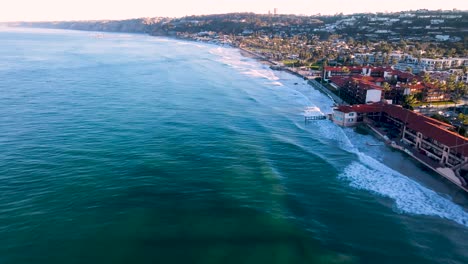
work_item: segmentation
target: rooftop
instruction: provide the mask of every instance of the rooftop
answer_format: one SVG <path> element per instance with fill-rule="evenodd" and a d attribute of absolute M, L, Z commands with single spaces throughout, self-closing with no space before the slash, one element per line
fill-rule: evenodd
<path fill-rule="evenodd" d="M 468 138 L 462 136 L 455 132 L 448 130 L 449 129 L 454 129 L 455 127 L 449 124 L 443 122 L 403 108 L 400 106 L 381 103 L 375 103 L 373 104 L 345 106 L 338 106 L 335 110 L 346 113 L 356 112 L 359 113 L 363 113 L 382 112 L 405 123 L 407 127 L 415 131 L 420 132 L 425 136 L 433 139 L 447 146 L 456 150 L 457 152 L 468 155 Z"/>

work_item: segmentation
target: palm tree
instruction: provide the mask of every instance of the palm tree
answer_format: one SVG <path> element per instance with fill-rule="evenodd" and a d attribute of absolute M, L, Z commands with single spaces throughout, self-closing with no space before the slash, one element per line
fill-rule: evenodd
<path fill-rule="evenodd" d="M 386 66 L 388 66 L 390 59 L 390 55 L 387 53 L 385 53 L 384 60 L 383 59 L 383 64 Z"/>
<path fill-rule="evenodd" d="M 456 79 L 455 75 L 451 74 L 453 75 L 450 75 L 446 83 L 447 89 L 451 92 L 455 91 Z"/>
<path fill-rule="evenodd" d="M 454 92 L 452 93 L 452 97 L 455 103 L 457 103 L 461 98 L 467 94 L 468 89 L 468 85 L 465 83 L 461 82 L 457 82 L 454 86 Z"/>
<path fill-rule="evenodd" d="M 424 83 L 428 84 L 431 83 L 431 79 L 429 74 L 426 72 L 423 77 L 423 79 Z"/>
<path fill-rule="evenodd" d="M 413 96 L 415 95 L 405 95 L 403 98 L 403 107 L 409 109 L 413 109 L 413 106 L 411 106 L 417 102 L 417 101 L 415 97 Z"/>
<path fill-rule="evenodd" d="M 388 96 L 388 92 L 392 91 L 391 90 L 391 87 L 389 83 L 385 82 L 384 82 L 382 86 L 384 93 L 384 98 L 385 100 Z"/>

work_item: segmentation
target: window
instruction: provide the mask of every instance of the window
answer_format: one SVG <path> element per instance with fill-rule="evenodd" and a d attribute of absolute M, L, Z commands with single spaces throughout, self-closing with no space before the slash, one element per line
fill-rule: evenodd
<path fill-rule="evenodd" d="M 354 116 L 354 113 L 350 113 L 349 115 L 350 117 Z"/>
<path fill-rule="evenodd" d="M 352 122 L 355 120 L 352 118 L 351 118 L 347 121 Z"/>

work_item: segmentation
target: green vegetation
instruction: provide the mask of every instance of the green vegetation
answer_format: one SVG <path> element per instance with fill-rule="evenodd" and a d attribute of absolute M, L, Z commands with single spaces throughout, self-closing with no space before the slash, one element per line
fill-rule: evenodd
<path fill-rule="evenodd" d="M 410 103 L 410 105 L 414 108 L 422 106 L 451 106 L 456 104 L 456 102 L 452 101 L 441 101 L 439 102 L 429 102 L 431 103 L 423 102 L 418 102 Z"/>
<path fill-rule="evenodd" d="M 458 115 L 458 119 L 463 122 L 461 123 L 464 125 L 468 125 L 468 115 L 463 115 L 465 114 L 461 113 Z"/>
<path fill-rule="evenodd" d="M 431 116 L 431 117 L 435 119 L 451 125 L 452 125 L 452 122 L 446 117 L 439 114 L 435 114 Z M 457 133 L 462 136 L 466 136 L 467 131 L 466 130 L 464 127 L 465 126 L 455 126 L 455 129 L 450 129 L 454 132 Z M 467 118 L 462 114 L 460 114 L 457 118 L 463 122 L 463 125 L 468 124 L 468 118 Z"/>
<path fill-rule="evenodd" d="M 183 38 L 195 39 L 203 35 L 207 40 L 226 41 L 231 45 L 246 47 L 261 53 L 270 59 L 278 61 L 297 59 L 300 66 L 318 65 L 325 61 L 330 65 L 350 65 L 371 64 L 376 66 L 397 64 L 398 60 L 390 55 L 396 51 L 411 55 L 416 58 L 421 58 L 422 54 L 427 58 L 467 56 L 465 27 L 468 16 L 468 11 L 426 11 L 420 10 L 392 13 L 339 15 L 330 16 L 268 15 L 249 13 L 237 13 L 197 16 L 190 16 L 179 18 L 148 18 L 114 21 L 101 21 L 14 23 L 10 25 L 101 31 L 147 33 L 151 35 L 177 36 Z M 451 36 L 450 40 L 445 42 L 437 41 L 431 27 L 431 20 L 444 17 L 442 24 L 437 25 L 439 34 Z M 370 54 L 362 59 L 355 59 L 354 53 Z M 385 34 L 375 33 L 383 29 L 387 30 Z"/>
<path fill-rule="evenodd" d="M 297 67 L 304 66 L 302 62 L 298 60 L 283 60 L 282 62 L 285 66 L 290 67 Z"/>
<path fill-rule="evenodd" d="M 430 117 L 433 118 L 437 120 L 441 121 L 448 124 L 451 124 L 450 120 L 447 118 L 439 114 L 435 114 Z"/>
<path fill-rule="evenodd" d="M 414 95 L 405 95 L 403 98 L 403 103 L 402 105 L 403 107 L 408 109 L 413 110 L 414 106 L 417 102 L 416 97 L 415 99 Z"/>

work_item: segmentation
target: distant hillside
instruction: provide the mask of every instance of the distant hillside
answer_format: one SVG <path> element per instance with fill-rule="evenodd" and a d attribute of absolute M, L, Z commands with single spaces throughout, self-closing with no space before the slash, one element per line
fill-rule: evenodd
<path fill-rule="evenodd" d="M 208 31 L 228 35 L 238 35 L 244 33 L 268 36 L 275 35 L 283 37 L 290 37 L 300 35 L 315 35 L 324 39 L 333 34 L 337 34 L 347 38 L 362 40 L 378 41 L 382 40 L 397 41 L 404 39 L 427 42 L 436 41 L 461 42 L 466 44 L 468 32 L 468 11 L 440 11 L 418 10 L 393 13 L 361 14 L 325 16 L 271 15 L 265 15 L 250 13 L 238 13 L 198 16 L 189 16 L 181 18 L 145 18 L 115 21 L 104 20 L 100 21 L 43 22 L 30 23 L 26 22 L 8 24 L 12 26 L 54 28 L 95 31 L 146 33 L 153 35 L 177 35 L 183 33 L 196 33 Z"/>
<path fill-rule="evenodd" d="M 8 26 L 21 27 L 50 28 L 90 31 L 117 32 L 138 33 L 149 33 L 154 32 L 156 28 L 169 19 L 161 18 L 139 18 L 141 19 L 117 20 L 108 20 L 86 21 L 69 21 L 47 22 L 23 22 L 7 23 Z"/>

